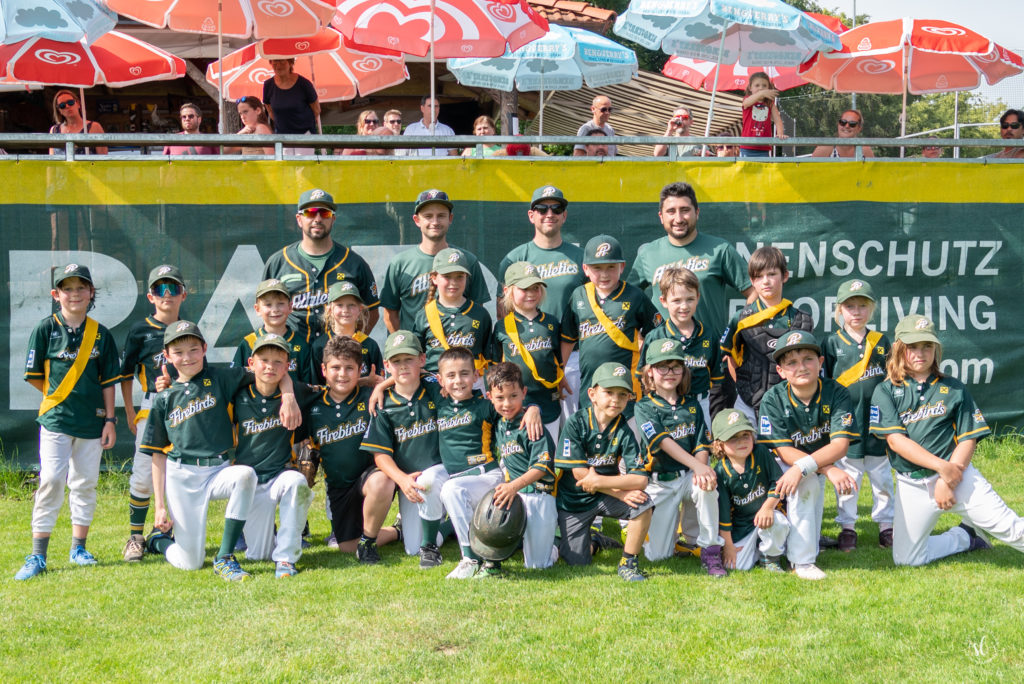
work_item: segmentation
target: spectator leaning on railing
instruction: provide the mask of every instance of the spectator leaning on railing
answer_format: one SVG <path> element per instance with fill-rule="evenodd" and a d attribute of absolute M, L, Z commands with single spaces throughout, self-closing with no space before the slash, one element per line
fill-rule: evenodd
<path fill-rule="evenodd" d="M 863 117 L 859 110 L 852 109 L 844 111 L 837 124 L 837 137 L 847 139 L 858 137 L 863 129 Z M 812 153 L 812 157 L 854 158 L 856 152 L 855 145 L 830 146 L 824 145 L 816 147 Z M 869 147 L 863 146 L 863 157 L 874 157 L 874 151 Z"/>
<path fill-rule="evenodd" d="M 404 133 L 407 136 L 434 136 L 439 137 L 454 136 L 454 131 L 448 126 L 438 121 L 440 105 L 436 99 L 432 99 L 428 96 L 424 96 L 421 100 L 420 110 L 422 115 L 421 120 L 408 125 Z M 418 148 L 416 149 L 396 150 L 396 155 L 403 156 L 457 156 L 458 152 L 455 148 Z M 434 130 L 431 132 L 431 122 L 434 122 Z"/>
<path fill-rule="evenodd" d="M 180 135 L 195 135 L 200 133 L 200 127 L 202 120 L 201 112 L 198 106 L 192 103 L 186 103 L 180 107 L 179 112 L 182 129 Z M 218 155 L 218 148 L 209 146 L 193 145 L 181 144 L 183 145 L 166 145 L 163 150 L 163 155 Z"/>
<path fill-rule="evenodd" d="M 245 96 L 237 101 L 237 110 L 243 126 L 236 134 L 243 135 L 270 135 L 274 132 L 270 129 L 267 111 L 260 99 L 254 96 Z M 240 146 L 238 147 L 224 147 L 224 154 L 273 154 L 273 147 L 262 147 Z"/>
<path fill-rule="evenodd" d="M 584 123 L 577 132 L 577 136 L 589 136 L 593 130 L 603 131 L 604 135 L 611 137 L 616 135 L 615 131 L 608 122 L 610 115 L 613 111 L 611 101 L 607 96 L 599 95 L 594 98 L 591 105 L 592 119 Z M 573 156 L 595 156 L 587 153 L 587 145 L 574 145 Z M 614 156 L 618 153 L 615 145 L 607 145 L 607 152 L 605 156 Z"/>
<path fill-rule="evenodd" d="M 678 106 L 673 112 L 668 122 L 664 135 L 674 137 L 689 137 L 690 129 L 692 122 L 692 116 L 688 107 Z M 676 145 L 678 156 L 701 156 L 701 150 L 700 145 L 685 144 Z M 668 156 L 669 145 L 658 144 L 654 146 L 653 156 Z"/>
<path fill-rule="evenodd" d="M 380 127 L 381 121 L 375 111 L 371 110 L 365 110 L 359 113 L 357 121 L 357 135 L 362 136 L 368 136 L 373 135 L 375 130 Z M 334 151 L 335 154 L 347 156 L 356 155 L 366 155 L 370 152 L 365 148 L 346 148 Z"/>
<path fill-rule="evenodd" d="M 1000 135 L 1003 140 L 1021 140 L 1024 136 L 1024 112 L 1016 109 L 1008 109 L 1000 118 Z M 1011 159 L 1024 158 L 1024 148 L 1018 147 L 1007 147 L 994 154 L 990 155 L 990 158 L 1007 158 Z"/>
<path fill-rule="evenodd" d="M 55 95 L 53 101 L 53 113 L 55 124 L 48 131 L 52 134 L 67 134 L 84 133 L 88 124 L 88 134 L 101 134 L 105 132 L 98 122 L 93 121 L 85 122 L 82 116 L 81 104 L 76 96 L 70 90 L 61 89 Z M 106 147 L 86 148 L 75 147 L 75 153 L 84 153 L 107 154 L 108 150 Z M 60 148 L 51 148 L 51 154 L 64 151 Z"/>

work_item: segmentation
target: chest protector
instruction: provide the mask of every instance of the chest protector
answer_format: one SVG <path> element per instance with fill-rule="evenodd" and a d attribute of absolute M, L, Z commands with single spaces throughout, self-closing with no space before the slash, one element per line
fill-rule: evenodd
<path fill-rule="evenodd" d="M 811 332 L 813 328 L 813 320 L 810 314 L 794 307 L 790 306 L 784 315 L 765 324 L 743 329 L 738 333 L 744 348 L 743 363 L 736 370 L 736 386 L 738 395 L 750 406 L 756 410 L 765 392 L 772 386 L 782 381 L 776 370 L 776 365 L 772 357 L 778 340 L 792 330 L 798 329 Z M 756 304 L 743 309 L 739 320 L 757 313 Z M 790 325 L 785 325 L 787 318 Z"/>

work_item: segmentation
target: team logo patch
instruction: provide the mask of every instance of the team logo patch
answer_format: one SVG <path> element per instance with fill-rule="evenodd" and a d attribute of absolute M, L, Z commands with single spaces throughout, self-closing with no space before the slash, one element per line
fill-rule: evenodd
<path fill-rule="evenodd" d="M 357 410 L 360 411 L 365 411 L 367 410 L 366 403 L 364 402 L 359 402 L 357 405 Z"/>
<path fill-rule="evenodd" d="M 762 416 L 760 419 L 760 434 L 767 436 L 771 435 L 772 431 L 772 426 L 770 421 L 767 416 Z"/>
<path fill-rule="evenodd" d="M 437 197 L 440 193 L 440 191 L 438 190 L 429 190 L 427 193 L 427 197 L 432 199 Z"/>
<path fill-rule="evenodd" d="M 625 312 L 630 310 L 630 302 L 623 302 L 621 306 L 623 312 L 624 311 Z"/>
<path fill-rule="evenodd" d="M 931 321 L 926 318 L 921 318 L 915 325 L 915 329 L 921 330 L 926 328 L 931 325 Z"/>
<path fill-rule="evenodd" d="M 31 368 L 34 366 L 35 354 L 35 350 L 29 350 L 26 366 L 27 368 Z"/>
<path fill-rule="evenodd" d="M 164 266 L 159 269 L 158 274 L 160 276 L 164 275 L 168 273 L 172 270 L 170 266 Z"/>
<path fill-rule="evenodd" d="M 674 345 L 674 340 L 667 340 L 660 346 L 660 351 L 663 353 L 670 351 Z"/>
<path fill-rule="evenodd" d="M 741 414 L 737 411 L 732 411 L 728 416 L 727 420 L 728 424 L 733 425 L 737 423 L 740 418 Z"/>
<path fill-rule="evenodd" d="M 618 366 L 614 369 L 613 374 L 615 376 L 625 376 L 628 372 L 627 368 L 623 366 Z"/>
<path fill-rule="evenodd" d="M 869 419 L 871 424 L 880 424 L 880 410 L 878 406 L 872 405 L 870 408 Z"/>
<path fill-rule="evenodd" d="M 187 321 L 183 321 L 178 323 L 175 330 L 176 332 L 180 332 L 185 330 L 189 327 L 189 323 Z"/>
<path fill-rule="evenodd" d="M 478 329 L 480 325 L 480 321 L 479 320 L 476 320 L 472 321 L 472 328 L 477 329 Z"/>
<path fill-rule="evenodd" d="M 939 389 L 939 393 L 942 394 L 948 394 L 949 392 L 949 387 L 947 386 L 941 386 Z"/>
<path fill-rule="evenodd" d="M 641 425 L 641 429 L 644 435 L 649 439 L 653 438 L 656 432 L 655 428 L 652 422 L 648 421 Z"/>
<path fill-rule="evenodd" d="M 826 415 L 830 414 L 830 406 L 828 405 L 823 405 L 822 410 L 823 414 L 827 414 Z"/>
<path fill-rule="evenodd" d="M 610 253 L 611 249 L 610 243 L 604 242 L 599 244 L 595 251 L 595 257 L 601 257 L 605 256 Z"/>
<path fill-rule="evenodd" d="M 310 200 L 318 200 L 323 198 L 327 194 L 323 190 L 315 189 L 310 194 Z"/>
<path fill-rule="evenodd" d="M 433 401 L 429 401 L 428 404 L 428 408 L 431 410 L 437 410 Z"/>
<path fill-rule="evenodd" d="M 64 273 L 70 273 L 78 269 L 80 267 L 76 264 L 71 263 L 73 264 L 68 264 L 64 270 Z"/>
<path fill-rule="evenodd" d="M 212 381 L 208 378 L 207 378 L 203 380 L 203 386 L 208 387 L 212 386 Z"/>
<path fill-rule="evenodd" d="M 850 291 L 858 291 L 864 287 L 864 282 L 856 280 L 850 284 Z"/>
<path fill-rule="evenodd" d="M 542 197 L 550 197 L 554 195 L 557 191 L 555 187 L 551 186 L 546 186 L 542 191 Z"/>
<path fill-rule="evenodd" d="M 892 393 L 894 398 L 899 398 L 903 397 L 904 393 L 904 389 L 901 387 L 897 388 L 894 388 Z"/>
<path fill-rule="evenodd" d="M 563 439 L 563 448 L 562 452 L 563 458 L 567 459 L 571 453 L 571 445 L 569 439 Z"/>
<path fill-rule="evenodd" d="M 537 269 L 532 263 L 523 268 L 526 275 L 535 276 L 537 273 Z"/>
<path fill-rule="evenodd" d="M 293 347 L 293 351 L 296 353 L 300 352 L 301 350 L 301 346 L 299 345 L 294 345 Z"/>
<path fill-rule="evenodd" d="M 400 334 L 400 335 L 395 336 L 393 339 L 393 343 L 397 345 L 403 343 L 405 339 L 405 335 Z"/>
<path fill-rule="evenodd" d="M 976 409 L 973 415 L 973 419 L 975 423 L 983 423 L 986 422 L 980 409 Z"/>
<path fill-rule="evenodd" d="M 692 414 L 696 414 L 696 407 L 691 406 L 690 408 L 689 406 L 689 412 Z"/>
<path fill-rule="evenodd" d="M 800 333 L 796 332 L 790 334 L 786 339 L 784 346 L 793 345 L 799 343 L 802 337 Z"/>
<path fill-rule="evenodd" d="M 702 347 L 705 348 L 705 349 L 710 348 L 710 341 L 708 340 L 704 340 L 702 344 Z"/>
<path fill-rule="evenodd" d="M 841 425 L 844 427 L 851 427 L 853 424 L 853 416 L 849 413 L 845 413 L 841 418 Z"/>
<path fill-rule="evenodd" d="M 775 349 L 777 346 L 778 340 L 773 338 L 771 339 L 770 339 L 766 342 L 766 346 L 770 349 Z"/>
<path fill-rule="evenodd" d="M 453 252 L 448 259 L 449 263 L 455 263 L 459 262 L 461 258 L 461 254 L 458 252 Z"/>

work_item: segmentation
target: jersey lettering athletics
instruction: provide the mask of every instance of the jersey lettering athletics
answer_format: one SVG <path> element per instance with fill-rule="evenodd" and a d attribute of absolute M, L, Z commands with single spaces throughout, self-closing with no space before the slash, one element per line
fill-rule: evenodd
<path fill-rule="evenodd" d="M 656 394 L 649 394 L 636 403 L 634 418 L 640 434 L 640 448 L 651 465 L 652 472 L 663 473 L 689 471 L 688 467 L 665 454 L 662 449 L 663 440 L 669 439 L 692 455 L 710 449 L 711 438 L 707 431 L 702 411 L 698 402 L 691 396 L 673 404 Z"/>
<path fill-rule="evenodd" d="M 384 368 L 382 355 L 379 346 L 374 339 L 361 332 L 356 332 L 352 338 L 361 345 L 362 360 L 360 368 L 360 377 L 368 377 L 372 370 L 378 375 L 384 376 Z M 322 366 L 324 350 L 329 340 L 334 337 L 334 333 L 328 329 L 325 334 L 314 339 L 311 345 L 310 359 L 311 367 L 310 374 L 311 382 L 322 385 L 326 382 L 323 372 Z"/>
<path fill-rule="evenodd" d="M 776 370 L 776 364 L 771 357 L 779 338 L 794 329 L 813 331 L 813 319 L 811 315 L 795 307 L 787 299 L 778 305 L 770 307 L 759 299 L 747 306 L 732 318 L 721 339 L 721 349 L 723 356 L 732 356 L 736 369 L 736 385 L 738 394 L 751 408 L 758 409 L 765 391 L 782 381 Z"/>
<path fill-rule="evenodd" d="M 679 266 L 687 268 L 695 274 L 700 282 L 701 294 L 695 317 L 706 324 L 711 335 L 718 335 L 725 328 L 728 305 L 728 294 L 732 289 L 741 292 L 751 287 L 746 262 L 733 246 L 723 239 L 698 232 L 693 241 L 682 247 L 673 246 L 666 236 L 640 246 L 627 280 L 648 293 L 661 315 L 667 318 L 667 312 L 659 302 L 660 290 L 657 284 L 667 266 Z"/>
<path fill-rule="evenodd" d="M 292 448 L 295 441 L 293 432 L 284 428 L 280 421 L 281 393 L 277 390 L 270 397 L 258 392 L 254 384 L 237 390 L 233 399 L 233 419 L 236 437 L 235 463 L 252 467 L 255 471 L 260 484 L 266 483 L 285 470 L 292 460 Z M 312 387 L 303 383 L 294 383 L 295 398 L 304 415 L 312 403 L 319 398 L 319 393 Z"/>
<path fill-rule="evenodd" d="M 954 378 L 930 376 L 925 382 L 917 382 L 909 378 L 901 385 L 894 386 L 888 379 L 876 387 L 872 400 L 870 434 L 882 440 L 891 434 L 903 434 L 936 456 L 948 461 L 958 443 L 971 439 L 980 441 L 990 434 L 990 430 L 980 410 L 963 384 Z M 886 446 L 888 455 L 894 470 L 916 479 L 932 476 L 935 471 L 913 464 Z"/>
<path fill-rule="evenodd" d="M 860 431 L 853 409 L 853 404 L 846 389 L 831 379 L 819 379 L 817 388 L 809 403 L 805 404 L 793 394 L 787 381 L 771 388 L 765 395 L 760 408 L 761 421 L 758 442 L 772 448 L 782 446 L 795 448 L 809 455 L 838 438 L 847 438 L 852 443 L 860 439 Z"/>
<path fill-rule="evenodd" d="M 373 274 L 365 260 L 347 247 L 334 242 L 331 252 L 324 256 L 324 266 L 320 268 L 305 257 L 300 249 L 301 242 L 296 242 L 273 254 L 267 262 L 261 279 L 277 278 L 282 281 L 292 294 L 292 313 L 289 319 L 289 326 L 297 331 L 307 342 L 319 335 L 323 329 L 321 316 L 327 300 L 327 292 L 331 285 L 342 280 L 349 280 L 356 284 L 366 308 L 373 308 L 379 305 L 377 286 Z"/>
<path fill-rule="evenodd" d="M 556 321 L 560 319 L 574 290 L 586 282 L 582 268 L 583 250 L 578 246 L 566 241 L 556 248 L 549 249 L 541 248 L 531 241 L 515 247 L 501 260 L 496 274 L 499 280 L 497 287 L 497 298 L 503 297 L 503 280 L 506 269 L 513 263 L 523 261 L 536 265 L 538 277 L 545 281 L 546 295 L 540 306 L 541 310 Z"/>
<path fill-rule="evenodd" d="M 502 460 L 506 483 L 522 476 L 530 470 L 537 470 L 544 473 L 540 480 L 521 489 L 520 493 L 544 493 L 553 495 L 555 491 L 554 452 L 554 445 L 548 432 L 544 430 L 540 439 L 531 441 L 527 435 L 526 430 L 518 428 L 525 412 L 522 412 L 511 420 L 502 418 L 498 422 L 495 431 L 495 453 Z"/>
<path fill-rule="evenodd" d="M 122 379 L 137 378 L 144 393 L 152 393 L 156 391 L 155 382 L 165 362 L 163 347 L 163 338 L 166 325 L 153 317 L 147 317 L 142 321 L 138 321 L 131 326 L 126 337 L 121 359 L 121 371 Z"/>
<path fill-rule="evenodd" d="M 315 379 L 311 375 L 312 366 L 310 345 L 303 336 L 289 328 L 287 332 L 283 337 L 290 347 L 288 372 L 295 383 L 315 383 Z M 268 333 L 262 325 L 258 330 L 247 335 L 239 345 L 231 364 L 233 368 L 248 368 L 248 363 L 254 346 L 259 339 Z"/>
<path fill-rule="evenodd" d="M 555 466 L 559 471 L 557 475 L 557 507 L 563 510 L 577 512 L 587 511 L 595 506 L 602 494 L 590 494 L 578 487 L 572 469 L 577 468 L 594 468 L 599 475 L 619 475 L 619 462 L 623 461 L 627 473 L 649 475 L 650 465 L 642 456 L 635 437 L 625 417 L 620 415 L 615 418 L 602 430 L 598 424 L 591 407 L 581 409 L 572 415 L 563 428 L 560 437 L 561 444 L 555 455 Z"/>
<path fill-rule="evenodd" d="M 246 370 L 229 368 L 216 368 L 206 365 L 202 371 L 188 381 L 175 380 L 170 387 L 155 396 L 140 449 L 149 454 L 160 452 L 175 460 L 183 458 L 209 458 L 220 457 L 233 447 L 232 400 L 239 389 L 253 382 L 253 376 Z"/>
<path fill-rule="evenodd" d="M 779 498 L 776 492 L 776 484 L 782 473 L 776 460 L 768 448 L 760 444 L 755 444 L 754 449 L 745 461 L 743 472 L 739 473 L 727 458 L 722 458 L 716 463 L 715 468 L 718 485 L 719 526 L 721 531 L 730 533 L 735 544 L 755 530 L 754 517 L 768 497 Z"/>
<path fill-rule="evenodd" d="M 371 420 L 370 425 L 362 444 L 362 448 L 372 453 L 382 453 L 390 455 L 401 470 L 407 473 L 422 471 L 441 462 L 438 444 L 436 417 L 436 406 L 429 380 L 422 380 L 411 398 L 403 397 L 393 388 L 388 391 L 382 406 Z"/>
<path fill-rule="evenodd" d="M 597 303 L 604 314 L 632 343 L 635 349 L 623 349 L 609 335 L 591 307 L 586 286 L 581 286 L 574 291 L 562 319 L 561 332 L 563 341 L 577 343 L 580 353 L 581 389 L 590 387 L 593 372 L 603 363 L 610 362 L 620 363 L 633 371 L 634 395 L 639 396 L 640 390 L 636 372 L 639 363 L 640 337 L 655 329 L 661 322 L 661 318 L 646 295 L 637 288 L 622 281 L 603 302 L 598 296 Z M 582 390 L 579 399 L 581 408 L 589 405 L 589 396 Z M 626 419 L 632 417 L 632 401 L 624 412 Z"/>
<path fill-rule="evenodd" d="M 97 334 L 82 373 L 65 399 L 38 417 L 36 422 L 50 431 L 85 439 L 101 438 L 105 415 L 103 389 L 122 380 L 116 344 L 108 329 L 97 323 Z M 57 312 L 39 322 L 30 336 L 24 378 L 28 380 L 43 380 L 47 395 L 53 394 L 73 367 L 83 340 L 86 323 L 82 323 L 76 330 L 67 326 L 61 313 Z"/>
<path fill-rule="evenodd" d="M 867 431 L 870 424 L 870 410 L 873 391 L 886 378 L 886 365 L 891 345 L 887 337 L 882 334 L 874 344 L 869 347 L 867 338 L 858 343 L 843 329 L 828 336 L 822 346 L 825 376 L 838 380 L 860 366 L 864 357 L 868 355 L 867 364 L 862 373 L 848 384 L 843 382 L 854 404 L 854 412 L 865 438 L 859 442 L 851 445 L 847 453 L 847 458 L 862 458 L 866 455 L 873 456 L 882 456 L 886 454 L 884 441 L 867 438 Z"/>
<path fill-rule="evenodd" d="M 437 310 L 448 348 L 458 346 L 466 347 L 479 359 L 485 359 L 491 353 L 491 334 L 493 325 L 490 316 L 482 306 L 468 299 L 459 307 L 446 307 L 437 302 Z M 411 329 L 420 339 L 426 354 L 425 370 L 436 374 L 438 367 L 438 359 L 446 348 L 435 335 L 425 310 L 421 310 L 416 316 L 415 323 Z"/>
<path fill-rule="evenodd" d="M 310 407 L 304 421 L 306 431 L 313 445 L 319 449 L 326 483 L 331 488 L 346 489 L 356 484 L 364 471 L 374 464 L 373 453 L 362 449 L 362 442 L 370 424 L 368 402 L 372 389 L 367 387 L 357 388 L 349 396 L 339 401 L 333 400 L 328 391 L 324 391 Z"/>
<path fill-rule="evenodd" d="M 707 396 L 713 384 L 721 382 L 724 376 L 719 341 L 717 334 L 708 329 L 699 321 L 694 322 L 694 331 L 691 337 L 684 337 L 670 320 L 666 320 L 663 324 L 646 335 L 640 357 L 642 363 L 646 356 L 647 346 L 659 340 L 672 339 L 680 341 L 684 358 L 684 363 L 691 373 L 689 396 Z"/>
<path fill-rule="evenodd" d="M 436 382 L 426 384 L 437 408 L 437 438 L 441 461 L 448 473 L 454 475 L 478 466 L 484 466 L 486 470 L 498 467 L 492 453 L 493 440 L 493 428 L 498 418 L 490 402 L 480 392 L 475 391 L 470 399 L 461 401 L 441 396 L 440 387 Z"/>
<path fill-rule="evenodd" d="M 426 254 L 417 246 L 400 253 L 389 263 L 381 293 L 380 305 L 387 309 L 399 312 L 400 328 L 413 330 L 417 315 L 423 310 L 430 285 L 429 275 L 433 266 L 433 255 Z M 465 294 L 467 298 L 482 307 L 490 298 L 477 257 L 467 250 L 448 245 L 450 247 L 459 249 L 466 257 L 467 267 L 470 273 Z"/>
<path fill-rule="evenodd" d="M 561 366 L 559 359 L 561 335 L 558 318 L 541 311 L 535 318 L 529 319 L 517 313 L 513 313 L 515 325 L 523 348 L 529 353 L 537 375 L 546 382 L 552 382 L 558 377 Z M 524 403 L 537 405 L 541 413 L 541 419 L 546 424 L 556 421 L 561 413 L 559 389 L 546 387 L 540 383 L 506 330 L 504 318 L 495 323 L 492 340 L 493 344 L 492 359 L 496 362 L 513 362 L 520 368 L 527 391 Z"/>

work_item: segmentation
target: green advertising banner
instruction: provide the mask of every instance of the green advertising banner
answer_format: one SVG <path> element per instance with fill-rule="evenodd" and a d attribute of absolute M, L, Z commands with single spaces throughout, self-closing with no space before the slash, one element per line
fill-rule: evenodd
<path fill-rule="evenodd" d="M 444 188 L 456 203 L 449 241 L 478 255 L 492 293 L 496 265 L 511 248 L 533 238 L 526 214 L 533 189 L 549 183 L 560 187 L 570 201 L 564 237 L 581 244 L 598 232 L 619 237 L 629 261 L 641 244 L 665 235 L 658 219 L 658 192 L 666 183 L 683 180 L 694 184 L 700 201 L 699 231 L 728 239 L 745 257 L 762 244 L 774 244 L 786 254 L 791 272 L 784 294 L 814 315 L 819 336 L 834 330 L 835 286 L 853 276 L 869 280 L 880 300 L 873 326 L 890 333 L 901 316 L 920 312 L 934 319 L 944 342 L 942 371 L 967 382 L 990 422 L 1005 427 L 1024 425 L 1024 392 L 1015 377 L 1024 371 L 1024 353 L 1010 340 L 1021 339 L 1022 261 L 1024 253 L 1021 191 L 1024 166 L 906 162 L 759 163 L 755 162 L 572 161 L 349 159 L 318 163 L 261 161 L 145 160 L 70 163 L 58 160 L 0 161 L 0 240 L 5 257 L 0 263 L 0 279 L 7 284 L 7 297 L 0 297 L 0 334 L 6 377 L 0 388 L 0 435 L 4 456 L 30 468 L 36 464 L 38 392 L 22 380 L 28 338 L 34 326 L 51 312 L 50 271 L 70 261 L 90 266 L 98 288 L 94 317 L 112 330 L 120 349 L 129 325 L 152 311 L 145 297 L 145 277 L 154 265 L 171 262 L 183 268 L 189 288 L 182 315 L 199 323 L 210 344 L 209 361 L 227 364 L 241 338 L 259 323 L 252 308 L 263 265 L 273 252 L 298 239 L 294 203 L 303 190 L 321 186 L 340 203 L 334 237 L 367 259 L 380 283 L 393 255 L 420 241 L 412 220 L 413 200 L 422 189 Z M 133 440 L 122 419 L 113 459 L 127 461 L 133 452 Z M 743 304 L 734 296 L 728 314 Z"/>

